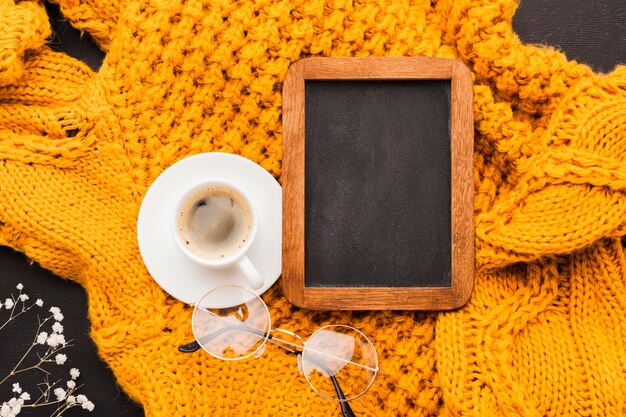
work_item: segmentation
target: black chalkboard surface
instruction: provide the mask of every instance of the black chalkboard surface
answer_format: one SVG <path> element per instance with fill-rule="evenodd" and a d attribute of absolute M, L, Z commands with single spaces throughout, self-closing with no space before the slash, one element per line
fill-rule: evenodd
<path fill-rule="evenodd" d="M 305 187 L 305 287 L 451 287 L 450 158 L 450 80 L 384 80 L 332 81 L 312 80 L 305 83 L 305 171 L 308 175 Z"/>
<path fill-rule="evenodd" d="M 473 192 L 472 169 L 473 132 L 471 79 L 468 69 L 458 62 L 446 59 L 417 57 L 381 58 L 310 58 L 297 62 L 290 68 L 283 87 L 283 286 L 285 294 L 291 302 L 302 307 L 322 309 L 447 309 L 459 307 L 467 301 L 473 284 Z"/>

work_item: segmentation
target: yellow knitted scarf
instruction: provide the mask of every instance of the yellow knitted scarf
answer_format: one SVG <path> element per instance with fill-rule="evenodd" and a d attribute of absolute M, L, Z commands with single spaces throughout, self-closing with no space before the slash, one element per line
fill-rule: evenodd
<path fill-rule="evenodd" d="M 337 405 L 316 395 L 298 373 L 295 358 L 277 351 L 240 363 L 221 362 L 200 351 L 192 355 L 178 354 L 176 347 L 191 338 L 190 308 L 165 294 L 148 274 L 140 257 L 135 236 L 138 210 L 147 188 L 164 169 L 187 155 L 211 151 L 235 152 L 258 163 L 279 179 L 281 174 L 281 83 L 291 63 L 307 56 L 436 56 L 459 59 L 470 67 L 474 79 L 476 284 L 470 303 L 459 311 L 443 313 L 383 312 L 315 312 L 294 308 L 283 298 L 278 284 L 263 296 L 277 325 L 306 336 L 325 323 L 349 323 L 372 338 L 379 353 L 381 372 L 370 391 L 352 404 L 359 416 L 495 415 L 518 416 L 624 415 L 626 411 L 626 261 L 621 238 L 626 232 L 626 66 L 602 76 L 550 49 L 523 45 L 511 29 L 514 1 L 270 0 L 58 0 L 65 15 L 78 27 L 90 33 L 108 54 L 97 74 L 73 58 L 51 51 L 44 43 L 50 31 L 42 5 L 32 1 L 0 0 L 0 244 L 12 246 L 57 274 L 82 284 L 88 292 L 93 339 L 125 391 L 144 406 L 147 416 L 337 416 Z"/>

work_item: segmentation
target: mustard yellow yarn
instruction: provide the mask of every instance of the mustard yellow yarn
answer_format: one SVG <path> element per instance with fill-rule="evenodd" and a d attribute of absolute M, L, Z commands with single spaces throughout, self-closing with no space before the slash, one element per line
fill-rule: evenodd
<path fill-rule="evenodd" d="M 175 347 L 191 338 L 190 308 L 166 295 L 151 278 L 140 259 L 135 236 L 138 210 L 147 188 L 164 169 L 187 155 L 218 150 L 240 154 L 260 164 L 280 180 L 281 171 L 281 83 L 291 63 L 307 56 L 343 56 L 424 55 L 459 59 L 470 67 L 474 79 L 476 284 L 470 303 L 459 311 L 442 313 L 382 312 L 314 312 L 291 307 L 276 284 L 264 297 L 278 326 L 306 335 L 325 323 L 349 323 L 370 335 L 379 352 L 381 372 L 369 393 L 352 403 L 358 416 L 617 416 L 626 414 L 626 262 L 622 240 L 626 218 L 626 66 L 606 75 L 598 74 L 555 51 L 521 44 L 510 25 L 516 5 L 513 1 L 258 0 L 237 2 L 229 0 L 57 0 L 74 25 L 89 32 L 108 53 L 101 69 L 96 74 L 81 63 L 44 46 L 50 32 L 42 6 L 33 1 L 0 0 L 0 243 L 16 248 L 55 273 L 83 284 L 88 293 L 93 339 L 126 392 L 144 406 L 147 416 L 338 416 L 338 406 L 317 396 L 298 373 L 295 359 L 270 346 L 262 358 L 239 363 L 221 362 L 200 351 L 192 355 L 179 354 Z"/>

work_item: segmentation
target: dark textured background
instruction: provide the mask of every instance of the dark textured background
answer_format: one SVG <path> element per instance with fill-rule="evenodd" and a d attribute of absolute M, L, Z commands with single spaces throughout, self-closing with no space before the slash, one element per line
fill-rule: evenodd
<path fill-rule="evenodd" d="M 62 307 L 66 339 L 74 339 L 73 347 L 67 349 L 68 361 L 65 365 L 54 368 L 58 372 L 52 376 L 65 377 L 70 367 L 78 367 L 81 371 L 80 381 L 86 385 L 80 390 L 95 403 L 96 408 L 91 414 L 79 409 L 73 409 L 65 416 L 143 416 L 141 408 L 133 404 L 117 386 L 112 374 L 105 364 L 99 360 L 95 347 L 89 337 L 89 322 L 87 316 L 87 301 L 85 293 L 80 286 L 55 276 L 28 261 L 24 256 L 7 248 L 0 248 L 0 299 L 4 300 L 11 292 L 16 293 L 15 286 L 19 282 L 23 283 L 31 299 L 41 298 L 45 301 L 44 312 L 53 305 Z M 613 1 L 601 0 L 579 1 L 575 0 L 559 1 L 523 0 L 514 18 L 514 28 L 524 42 L 549 44 L 563 51 L 569 58 L 591 65 L 596 71 L 607 72 L 619 63 L 626 63 L 626 0 Z M 52 47 L 83 60 L 96 71 L 105 55 L 86 36 L 82 36 L 65 23 L 56 6 L 47 5 L 55 34 L 50 42 Z M 0 336 L 0 379 L 4 377 L 14 357 L 27 348 L 33 335 L 30 326 L 13 326 L 3 330 Z M 31 373 L 18 378 L 22 385 L 34 384 L 43 380 L 43 374 Z M 0 403 L 11 397 L 11 385 L 3 384 L 0 388 Z M 51 414 L 52 410 L 40 409 L 34 413 L 29 408 L 19 415 L 46 416 Z M 32 313 L 28 318 L 35 326 L 36 316 Z M 0 314 L 0 324 L 7 314 Z"/>
<path fill-rule="evenodd" d="M 513 27 L 521 39 L 527 43 L 550 45 L 564 52 L 569 59 L 590 65 L 596 72 L 609 72 L 618 64 L 626 64 L 626 0 L 522 0 L 513 19 Z"/>

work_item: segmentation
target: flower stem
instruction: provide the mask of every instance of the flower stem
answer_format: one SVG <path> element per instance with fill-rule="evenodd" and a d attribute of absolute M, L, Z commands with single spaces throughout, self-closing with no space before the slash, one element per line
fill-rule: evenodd
<path fill-rule="evenodd" d="M 25 372 L 32 369 L 38 369 L 45 373 L 49 375 L 50 373 L 39 366 L 39 364 L 28 367 L 13 371 L 13 375 L 16 375 L 20 373 Z"/>
<path fill-rule="evenodd" d="M 43 407 L 59 403 L 59 401 L 48 401 L 50 402 L 36 403 L 30 404 L 26 404 L 22 405 L 22 408 L 32 408 Z"/>
<path fill-rule="evenodd" d="M 13 314 L 17 305 L 17 301 L 20 300 L 19 297 L 19 295 L 17 299 L 14 298 L 12 294 L 11 293 L 11 298 L 13 301 L 13 307 L 11 311 L 10 315 L 6 322 L 1 325 L 3 326 L 0 326 L 0 330 L 6 326 L 13 318 Z M 20 296 L 21 294 L 21 289 L 20 291 Z"/>
<path fill-rule="evenodd" d="M 17 373 L 16 371 L 31 351 L 36 344 L 38 335 L 42 327 L 52 316 L 50 316 L 43 321 L 39 323 L 38 327 L 31 345 L 19 361 L 11 371 L 0 381 L 0 386 L 8 379 L 13 376 Z M 35 365 L 38 367 L 42 363 Z"/>
<path fill-rule="evenodd" d="M 24 309 L 14 316 L 13 315 L 12 316 L 13 312 L 12 310 L 11 315 L 7 321 L 1 326 L 0 325 L 0 330 L 6 326 L 9 322 L 15 319 L 21 315 L 29 311 L 35 305 L 33 302 L 33 304 L 28 307 L 29 308 Z M 15 304 L 13 309 L 15 309 Z"/>

